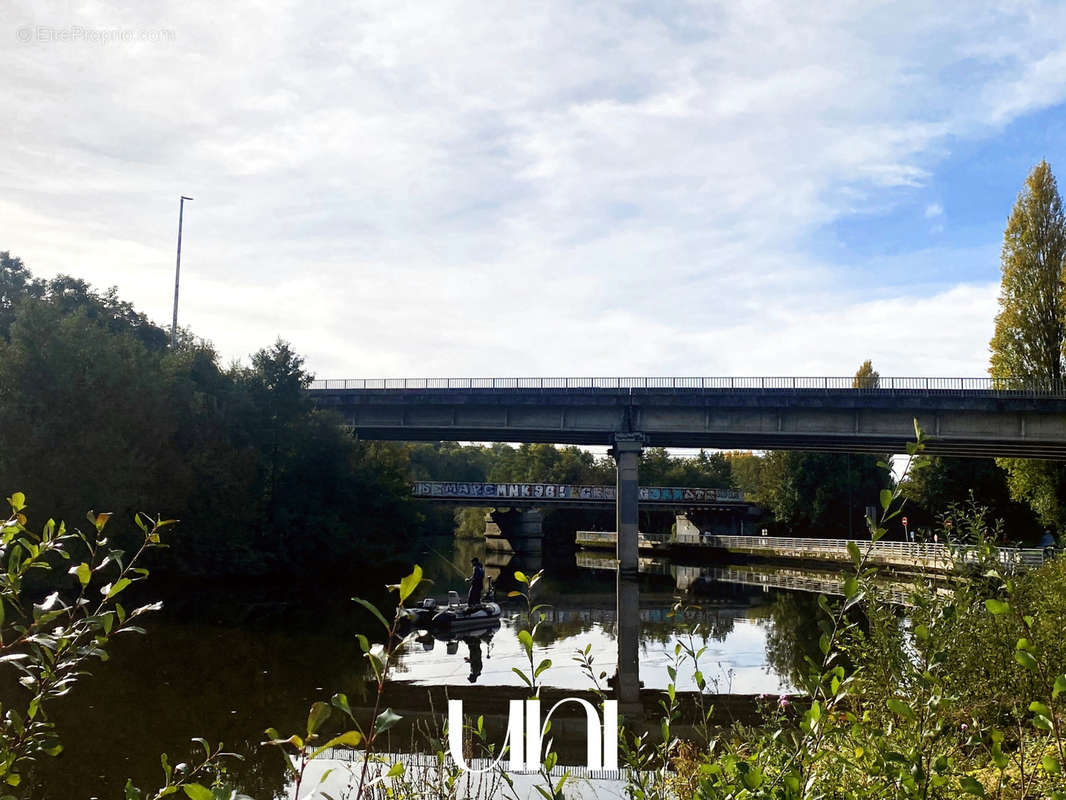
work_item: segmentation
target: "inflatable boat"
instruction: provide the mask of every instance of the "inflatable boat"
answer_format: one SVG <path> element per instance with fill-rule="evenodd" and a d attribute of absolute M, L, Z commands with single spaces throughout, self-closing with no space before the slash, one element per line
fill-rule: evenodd
<path fill-rule="evenodd" d="M 435 598 L 427 598 L 414 606 L 400 609 L 398 613 L 403 621 L 413 629 L 451 631 L 485 627 L 500 619 L 501 609 L 496 602 L 488 602 L 472 605 L 460 602 L 458 592 L 450 591 L 447 604 L 440 604 Z"/>

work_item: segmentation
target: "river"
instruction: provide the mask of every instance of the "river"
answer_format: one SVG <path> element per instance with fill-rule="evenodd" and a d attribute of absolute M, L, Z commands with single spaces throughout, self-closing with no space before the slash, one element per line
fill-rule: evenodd
<path fill-rule="evenodd" d="M 163 597 L 164 609 L 146 621 L 147 636 L 127 635 L 113 641 L 110 658 L 53 707 L 66 751 L 41 767 L 34 779 L 48 787 L 47 797 L 120 797 L 127 777 L 144 788 L 160 784 L 159 754 L 166 751 L 172 763 L 188 760 L 195 752 L 190 740 L 199 735 L 246 757 L 229 765 L 230 774 L 255 798 L 285 797 L 287 785 L 280 753 L 260 746 L 270 725 L 286 735 L 301 729 L 310 703 L 343 691 L 356 703 L 369 700 L 367 674 L 354 634 L 374 632 L 371 619 L 348 599 L 356 594 L 380 603 L 383 596 L 383 569 L 354 571 L 351 585 L 303 587 L 261 582 L 231 585 L 153 584 L 147 590 L 152 598 Z M 700 665 L 715 693 L 747 695 L 792 691 L 792 673 L 810 644 L 817 615 L 814 592 L 773 588 L 797 580 L 797 570 L 766 569 L 719 576 L 696 568 L 646 561 L 640 580 L 640 677 L 645 689 L 665 689 L 678 640 L 706 647 Z M 537 639 L 537 658 L 550 658 L 554 664 L 543 676 L 545 686 L 587 690 L 592 684 L 573 657 L 588 645 L 597 668 L 613 673 L 617 650 L 613 569 L 609 561 L 580 555 L 577 564 L 550 569 L 537 587 L 538 601 L 551 604 Z M 517 687 L 522 683 L 512 668 L 527 665 L 510 616 L 521 610 L 514 600 L 506 602 L 501 627 L 471 640 L 442 641 L 427 637 L 410 645 L 399 660 L 394 678 L 416 686 Z M 466 589 L 462 575 L 442 557 L 427 549 L 421 559 L 434 596 Z M 435 542 L 448 561 L 466 564 L 474 553 L 484 555 L 479 541 Z M 694 689 L 692 668 L 679 672 L 677 688 Z M 488 570 L 505 586 L 511 568 L 492 568 Z M 686 602 L 675 611 L 677 596 Z"/>

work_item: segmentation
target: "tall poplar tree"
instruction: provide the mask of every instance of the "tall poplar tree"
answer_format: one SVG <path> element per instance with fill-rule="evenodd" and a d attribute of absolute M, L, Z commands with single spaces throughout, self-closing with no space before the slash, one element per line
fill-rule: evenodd
<path fill-rule="evenodd" d="M 1064 269 L 1066 265 L 1066 225 L 1056 181 L 1047 162 L 1042 160 L 1030 173 L 1008 219 L 1001 256 L 1002 280 L 994 335 L 990 343 L 991 357 L 990 374 L 1008 385 L 1037 382 L 1061 389 L 1064 373 L 1064 346 L 1066 342 L 1066 293 L 1064 289 Z M 1066 469 L 1061 463 L 1020 459 L 997 459 L 997 463 L 1006 470 L 1012 498 L 1028 502 L 1044 524 L 1066 527 L 1066 507 L 1060 499 L 1066 486 Z"/>

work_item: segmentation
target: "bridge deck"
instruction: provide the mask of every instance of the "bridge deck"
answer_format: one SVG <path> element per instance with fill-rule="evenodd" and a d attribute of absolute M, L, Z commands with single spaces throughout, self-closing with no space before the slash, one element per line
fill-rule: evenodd
<path fill-rule="evenodd" d="M 591 445 L 612 444 L 618 433 L 639 433 L 653 446 L 737 449 L 787 449 L 850 452 L 899 453 L 915 438 L 915 421 L 926 431 L 929 453 L 962 456 L 1007 456 L 1066 459 L 1066 396 L 1061 387 L 999 381 L 986 378 L 881 378 L 876 386 L 852 388 L 853 378 L 491 378 L 487 379 L 362 379 L 315 382 L 310 391 L 319 407 L 340 412 L 360 436 L 373 439 L 538 442 Z"/>

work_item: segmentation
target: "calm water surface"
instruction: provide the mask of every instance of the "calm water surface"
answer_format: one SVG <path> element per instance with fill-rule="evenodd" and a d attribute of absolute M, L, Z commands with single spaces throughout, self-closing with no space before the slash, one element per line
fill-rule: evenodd
<path fill-rule="evenodd" d="M 383 584 L 398 577 L 383 569 L 353 575 L 351 585 L 302 590 L 264 584 L 224 587 L 150 585 L 151 598 L 164 597 L 165 609 L 146 622 L 147 637 L 132 635 L 115 640 L 110 661 L 96 665 L 91 676 L 54 709 L 66 749 L 62 756 L 44 764 L 36 778 L 48 788 L 47 797 L 118 797 L 128 776 L 145 788 L 160 784 L 159 753 L 167 752 L 172 764 L 192 757 L 191 737 L 202 736 L 248 757 L 231 770 L 254 798 L 285 797 L 285 777 L 280 754 L 260 748 L 265 727 L 274 726 L 284 735 L 302 729 L 310 703 L 344 691 L 355 704 L 370 698 L 365 668 L 353 634 L 375 632 L 368 616 L 347 599 L 354 593 L 380 602 Z M 646 688 L 664 688 L 676 643 L 691 636 L 698 647 L 707 647 L 700 666 L 719 692 L 752 693 L 788 691 L 792 666 L 802 662 L 802 645 L 815 621 L 815 594 L 783 593 L 769 587 L 703 579 L 679 615 L 672 613 L 676 593 L 691 587 L 700 570 L 648 563 L 641 579 L 641 678 Z M 613 674 L 616 654 L 613 572 L 588 557 L 583 565 L 549 572 L 538 587 L 538 601 L 552 604 L 537 640 L 538 658 L 553 659 L 545 683 L 562 688 L 591 688 L 591 683 L 572 659 L 576 650 L 591 644 L 596 667 Z M 395 677 L 422 685 L 522 686 L 511 668 L 527 666 L 509 616 L 522 608 L 510 601 L 498 630 L 451 642 L 426 637 L 403 652 Z M 422 562 L 436 597 L 465 587 L 462 576 L 442 559 L 428 552 Z M 436 544 L 451 560 L 466 564 L 479 545 L 467 542 Z M 512 568 L 492 568 L 488 570 L 504 587 Z M 693 688 L 691 668 L 680 671 L 679 689 Z"/>

